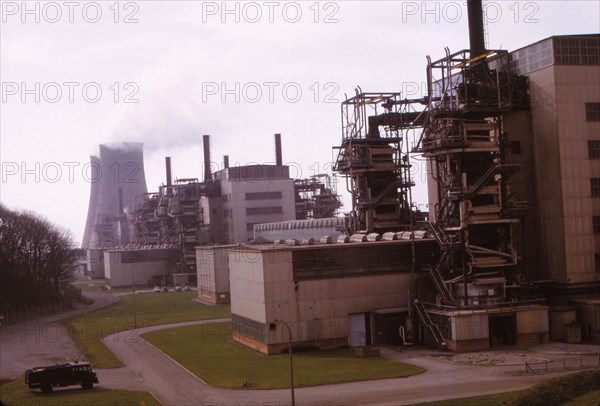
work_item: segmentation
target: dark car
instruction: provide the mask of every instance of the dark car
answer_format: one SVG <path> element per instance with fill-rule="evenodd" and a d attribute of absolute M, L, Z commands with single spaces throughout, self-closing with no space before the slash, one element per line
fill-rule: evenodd
<path fill-rule="evenodd" d="M 89 363 L 85 362 L 71 362 L 65 364 L 40 367 L 26 370 L 25 375 L 25 384 L 32 389 L 39 389 L 45 393 L 52 392 L 53 387 L 62 387 L 74 385 L 80 385 L 85 389 L 92 389 L 94 383 L 98 384 L 99 382 L 96 374 Z"/>

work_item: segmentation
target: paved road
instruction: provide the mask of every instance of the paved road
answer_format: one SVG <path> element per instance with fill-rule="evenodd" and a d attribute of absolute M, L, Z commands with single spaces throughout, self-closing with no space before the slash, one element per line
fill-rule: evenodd
<path fill-rule="evenodd" d="M 429 371 L 412 377 L 332 385 L 296 389 L 296 404 L 302 405 L 394 405 L 480 395 L 523 389 L 557 374 L 526 376 L 516 375 L 517 370 L 523 368 L 512 366 L 482 366 L 462 365 L 434 359 L 428 356 L 429 351 L 409 351 L 402 353 L 382 347 L 382 356 L 426 367 Z M 249 405 L 290 404 L 290 390 L 229 390 L 215 388 L 205 384 L 164 354 L 139 337 L 142 333 L 173 327 L 220 322 L 225 320 L 181 323 L 144 328 L 105 337 L 104 342 L 120 358 L 135 380 L 133 388 L 145 387 L 166 405 Z M 105 385 L 126 388 L 123 383 L 111 382 L 110 371 L 102 371 L 101 382 Z M 190 343 L 190 345 L 202 345 L 199 343 Z"/>
<path fill-rule="evenodd" d="M 43 364 L 50 364 L 78 359 L 82 359 L 82 354 L 64 326 L 60 323 L 62 319 L 103 307 L 119 300 L 114 296 L 98 292 L 85 292 L 86 296 L 94 299 L 94 304 L 64 313 L 57 314 L 25 322 L 20 324 L 0 326 L 0 379 L 11 379 L 21 376 L 26 369 Z"/>
<path fill-rule="evenodd" d="M 411 350 L 401 353 L 384 348 L 381 355 L 426 367 L 428 371 L 414 377 L 322 386 L 296 389 L 296 400 L 298 405 L 328 406 L 341 405 L 393 405 L 479 395 L 523 389 L 557 374 L 528 376 L 518 376 L 514 373 L 518 367 L 492 367 L 460 365 L 427 357 L 428 352 Z M 128 332 L 121 332 L 104 338 L 104 342 L 126 365 L 122 369 L 97 369 L 102 387 L 151 391 L 166 405 L 274 405 L 290 404 L 289 390 L 229 390 L 215 388 L 205 384 L 158 350 L 138 336 L 146 332 L 171 327 L 216 322 L 212 320 L 151 327 Z M 91 306 L 13 326 L 3 326 L 0 339 L 0 379 L 14 378 L 23 374 L 24 370 L 34 365 L 59 362 L 80 357 L 80 352 L 59 320 L 73 315 L 103 307 L 116 301 L 116 296 L 98 292 L 84 292 L 96 301 Z"/>

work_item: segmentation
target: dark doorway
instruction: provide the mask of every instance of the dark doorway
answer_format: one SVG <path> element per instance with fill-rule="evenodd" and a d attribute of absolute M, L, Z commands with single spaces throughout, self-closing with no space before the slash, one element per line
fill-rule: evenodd
<path fill-rule="evenodd" d="M 507 313 L 505 314 L 489 315 L 489 334 L 490 346 L 509 345 L 516 345 L 516 317 L 514 313 Z"/>
<path fill-rule="evenodd" d="M 407 313 L 391 312 L 373 312 L 374 344 L 385 344 L 397 346 L 402 345 L 403 343 L 399 333 L 399 327 L 404 325 Z"/>

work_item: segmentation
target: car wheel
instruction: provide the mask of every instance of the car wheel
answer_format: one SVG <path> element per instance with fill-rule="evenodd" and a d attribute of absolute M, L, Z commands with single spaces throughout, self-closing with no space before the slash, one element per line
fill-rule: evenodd
<path fill-rule="evenodd" d="M 91 381 L 87 381 L 82 384 L 82 388 L 88 390 L 93 388 L 93 382 Z"/>
<path fill-rule="evenodd" d="M 43 384 L 42 383 L 41 388 L 42 393 L 51 393 L 53 390 L 53 388 L 51 384 Z"/>

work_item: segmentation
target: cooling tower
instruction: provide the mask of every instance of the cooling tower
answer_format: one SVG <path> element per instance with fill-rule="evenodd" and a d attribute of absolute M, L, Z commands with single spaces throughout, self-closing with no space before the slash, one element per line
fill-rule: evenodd
<path fill-rule="evenodd" d="M 90 158 L 90 170 L 88 173 L 90 184 L 90 198 L 86 223 L 84 234 L 81 247 L 85 248 L 89 247 L 90 243 L 98 200 L 99 182 L 100 159 L 96 156 L 92 155 Z"/>
<path fill-rule="evenodd" d="M 122 192 L 123 206 L 127 207 L 133 204 L 136 196 L 139 196 L 147 192 L 144 170 L 143 157 L 143 143 L 125 142 L 126 143 L 104 144 L 99 145 L 100 153 L 99 158 L 91 157 L 92 166 L 95 170 L 91 180 L 91 189 L 89 209 L 82 248 L 94 247 L 103 248 L 126 243 L 130 241 L 122 241 L 121 235 L 133 234 L 120 232 L 119 224 L 122 223 L 123 213 L 120 212 L 119 197 L 119 188 Z"/>

